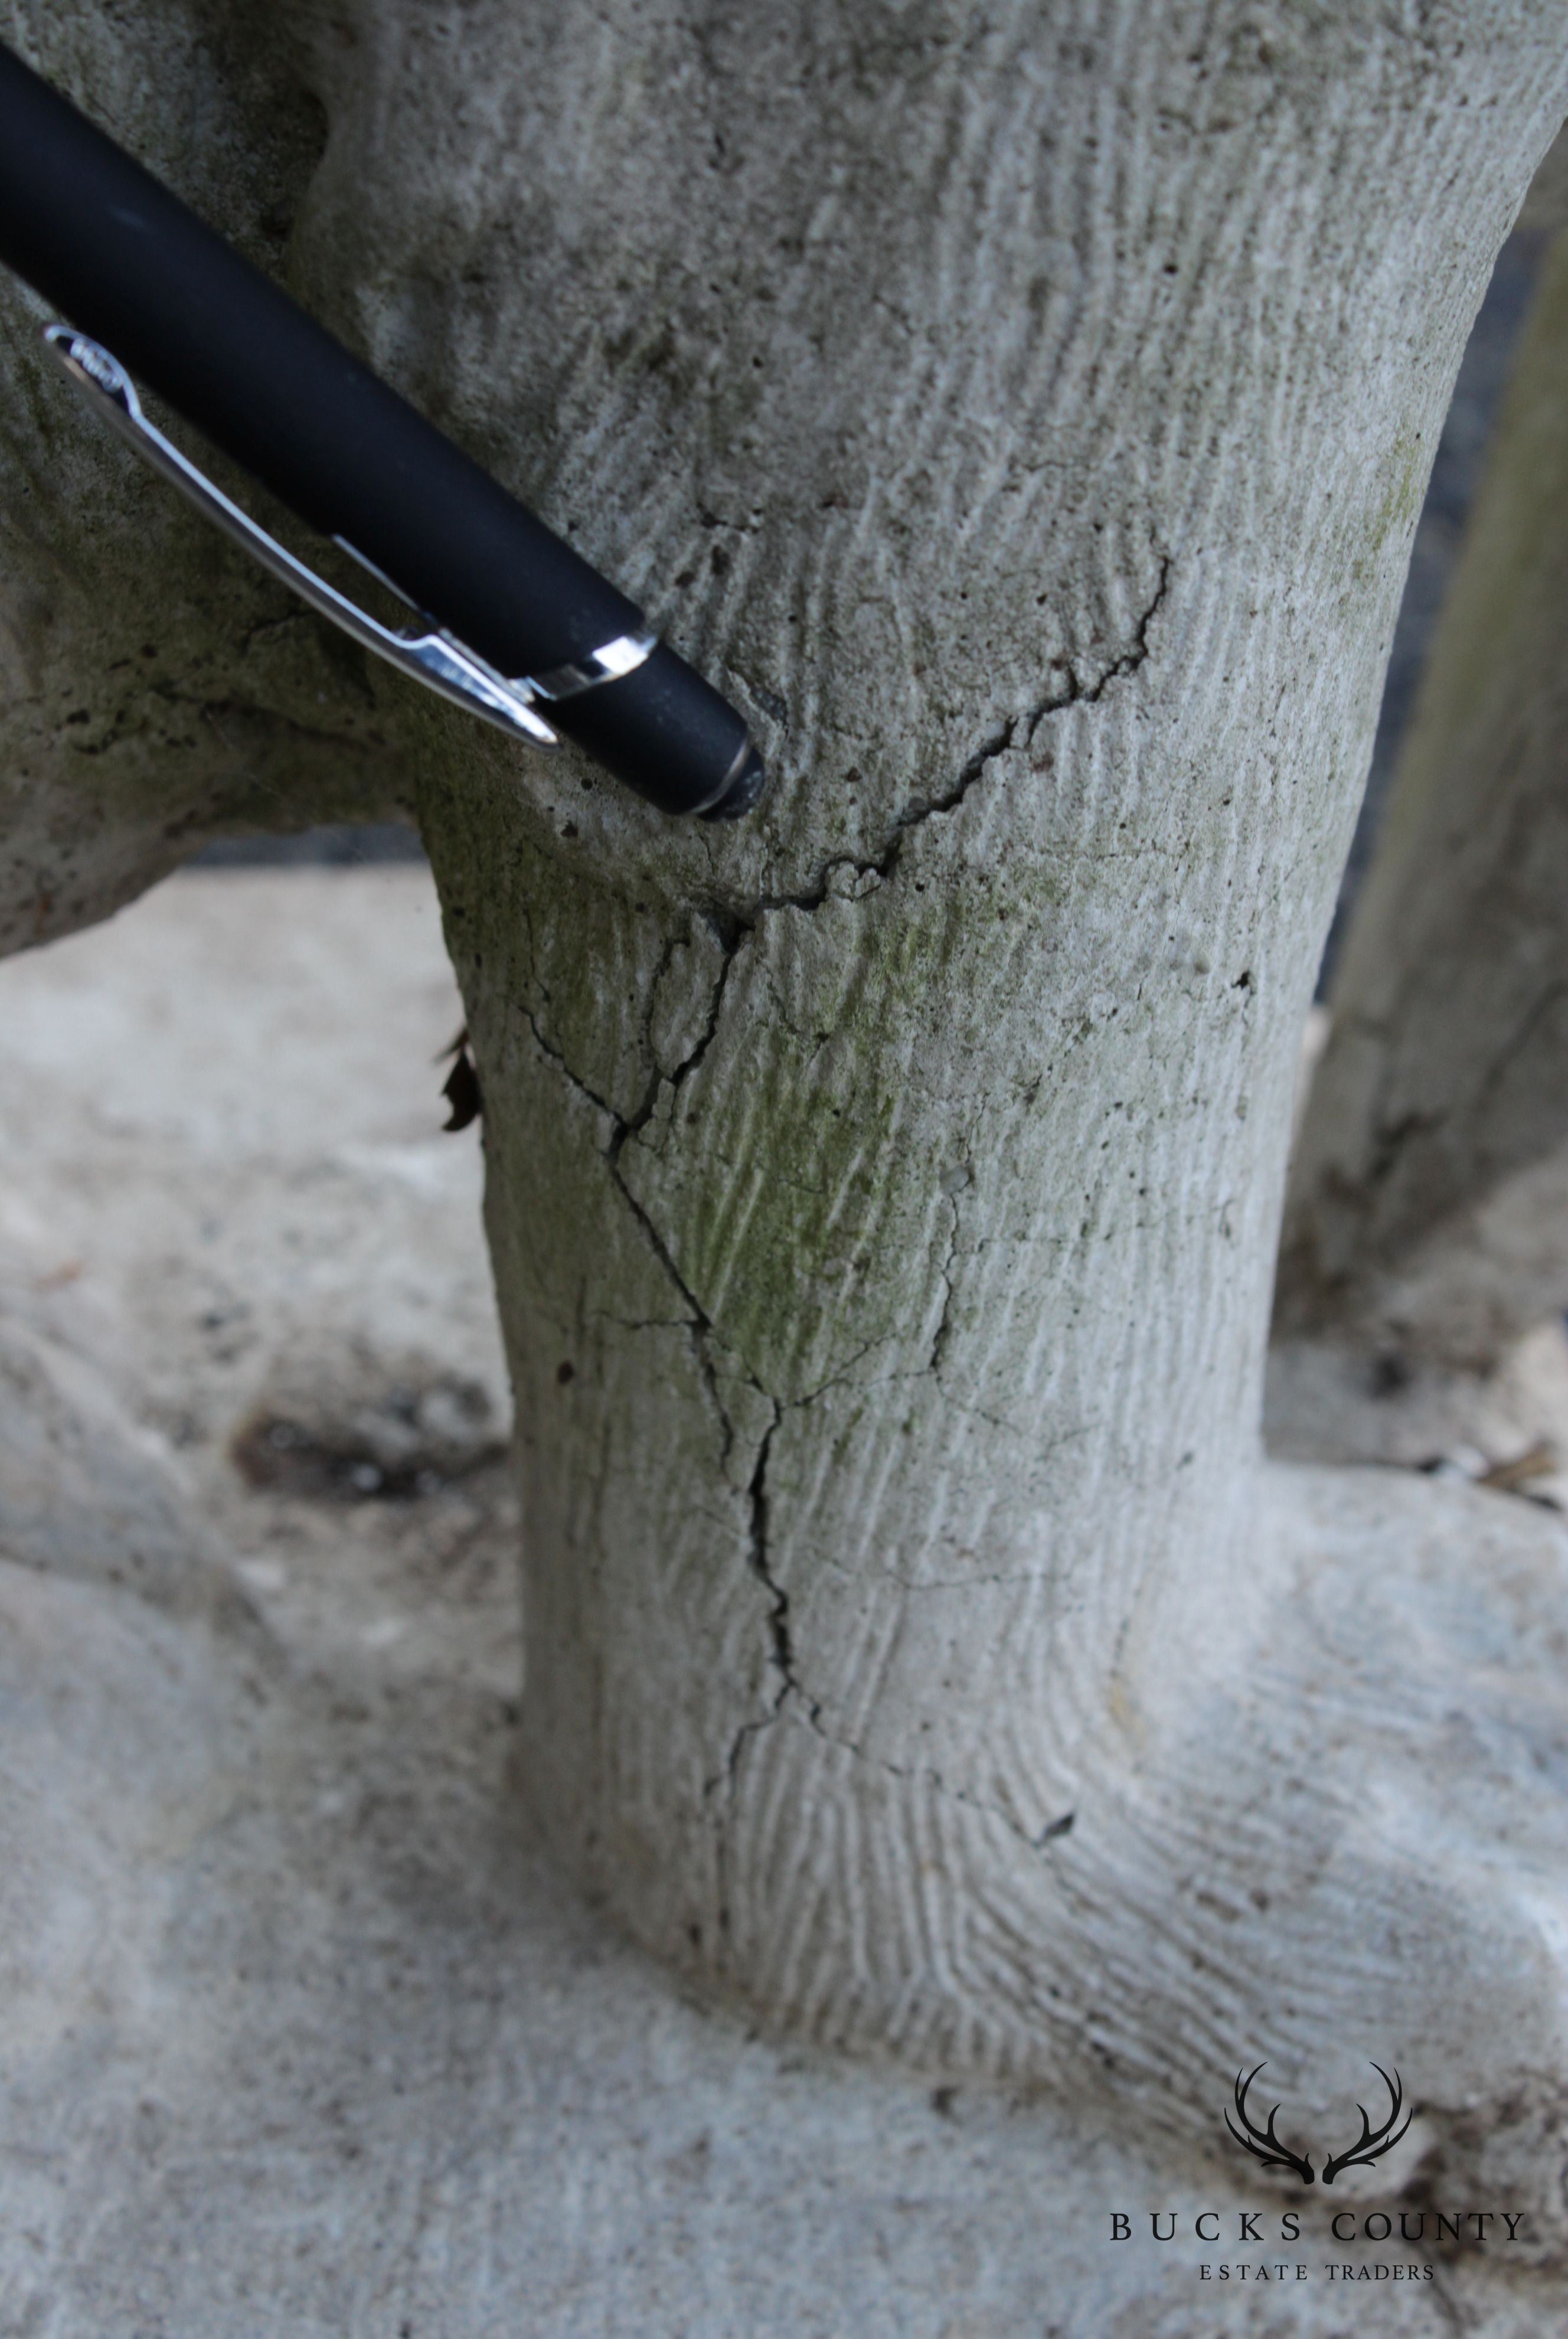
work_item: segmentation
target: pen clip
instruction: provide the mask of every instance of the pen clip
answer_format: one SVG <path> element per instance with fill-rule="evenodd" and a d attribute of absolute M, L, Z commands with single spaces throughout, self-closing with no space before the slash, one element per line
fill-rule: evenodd
<path fill-rule="evenodd" d="M 558 736 L 532 704 L 539 686 L 530 680 L 505 678 L 476 653 L 438 627 L 421 633 L 396 631 L 383 625 L 284 548 L 217 487 L 146 419 L 133 387 L 121 364 L 103 346 L 59 323 L 44 328 L 44 338 L 72 380 L 86 393 L 105 419 L 159 473 L 181 489 L 200 510 L 311 606 L 368 649 L 444 696 L 509 734 L 537 745 L 555 746 Z"/>

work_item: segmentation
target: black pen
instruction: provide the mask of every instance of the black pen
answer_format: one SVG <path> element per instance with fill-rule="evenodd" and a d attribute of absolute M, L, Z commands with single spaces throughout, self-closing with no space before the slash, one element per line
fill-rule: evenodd
<path fill-rule="evenodd" d="M 725 820 L 747 813 L 762 794 L 764 770 L 738 711 L 647 630 L 641 611 L 11 52 L 0 46 L 0 258 L 70 321 L 48 330 L 54 352 L 111 423 L 254 556 L 368 647 L 515 736 L 547 745 L 562 732 L 662 811 Z M 143 413 L 134 383 L 141 380 L 303 520 L 338 542 L 427 620 L 423 631 L 389 628 L 290 553 L 205 477 Z"/>

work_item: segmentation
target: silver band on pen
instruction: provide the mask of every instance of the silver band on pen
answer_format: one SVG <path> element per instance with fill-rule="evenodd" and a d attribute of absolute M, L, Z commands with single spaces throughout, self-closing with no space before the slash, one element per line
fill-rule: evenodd
<path fill-rule="evenodd" d="M 125 370 L 102 345 L 62 324 L 45 327 L 44 339 L 69 375 L 112 426 L 159 474 L 173 483 L 213 523 L 321 615 L 370 651 L 468 711 L 535 746 L 555 746 L 559 735 L 535 704 L 563 700 L 636 671 L 656 646 L 656 635 L 623 635 L 537 676 L 506 677 L 443 627 L 400 631 L 387 627 L 290 551 L 230 498 L 147 419 Z M 350 543 L 338 538 L 340 545 L 402 600 L 400 589 Z"/>

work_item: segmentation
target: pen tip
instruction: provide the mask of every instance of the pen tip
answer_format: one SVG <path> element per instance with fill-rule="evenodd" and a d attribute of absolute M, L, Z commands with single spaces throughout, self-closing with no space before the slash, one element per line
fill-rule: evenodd
<path fill-rule="evenodd" d="M 766 769 L 757 750 L 752 745 L 746 754 L 735 778 L 723 797 L 702 812 L 698 816 L 706 822 L 731 821 L 744 817 L 755 806 L 765 790 L 767 780 Z"/>

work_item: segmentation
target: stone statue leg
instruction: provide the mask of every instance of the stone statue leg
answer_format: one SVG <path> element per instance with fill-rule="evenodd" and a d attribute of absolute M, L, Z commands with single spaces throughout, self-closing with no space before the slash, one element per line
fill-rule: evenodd
<path fill-rule="evenodd" d="M 1568 593 L 1568 236 L 1551 250 L 1396 782 L 1377 859 L 1356 912 L 1334 995 L 1332 1031 L 1316 1081 L 1293 1177 L 1281 1276 L 1281 1327 L 1340 1339 L 1359 1350 L 1487 1370 L 1521 1335 L 1568 1304 L 1568 1250 L 1560 1235 L 1568 1198 L 1568 684 L 1563 650 Z"/>
<path fill-rule="evenodd" d="M 646 1944 L 771 2023 L 833 2042 L 1118 2104 L 1166 2135 L 1211 2136 L 1217 2076 L 1266 2052 L 1308 2115 L 1375 2055 L 1415 2074 L 1449 2168 L 1509 2181 L 1560 2222 L 1550 2130 L 1568 2061 L 1562 2032 L 1563 1541 L 1552 1523 L 1439 1486 L 1263 1466 L 1258 1402 L 1298 1038 L 1363 775 L 1407 548 L 1453 376 L 1495 250 L 1568 100 L 1568 35 L 1518 0 L 1469 0 L 1417 26 L 1360 5 L 1264 21 L 1238 6 L 953 7 L 534 12 L 370 0 L 312 34 L 301 66 L 330 124 L 289 260 L 321 311 L 639 597 L 754 717 L 778 778 L 768 808 L 734 834 L 669 826 L 569 759 L 528 765 L 438 710 L 397 710 L 485 1083 L 489 1235 L 518 1406 L 527 1654 L 522 1775 L 559 1859 Z"/>

